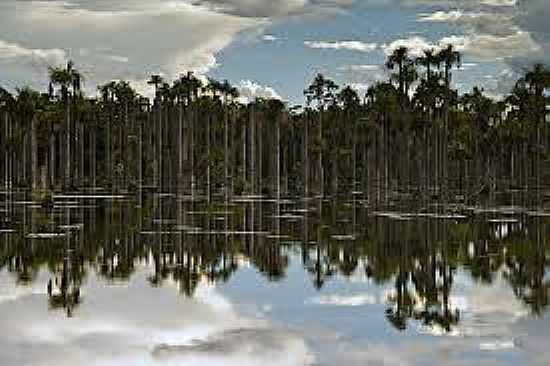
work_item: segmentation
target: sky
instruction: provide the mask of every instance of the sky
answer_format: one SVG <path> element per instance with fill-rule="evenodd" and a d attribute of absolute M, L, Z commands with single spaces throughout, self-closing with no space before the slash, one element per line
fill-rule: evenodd
<path fill-rule="evenodd" d="M 361 267 L 348 279 L 334 278 L 320 291 L 315 290 L 298 257 L 293 257 L 284 282 L 269 282 L 254 268 L 242 267 L 228 283 L 214 286 L 205 280 L 201 280 L 192 299 L 181 295 L 177 283 L 167 279 L 161 287 L 152 287 L 146 278 L 155 270 L 138 264 L 129 282 L 105 280 L 89 270 L 81 290 L 82 302 L 74 311 L 74 317 L 68 318 L 63 309 L 49 310 L 46 288 L 51 274 L 44 270 L 39 272 L 31 285 L 25 286 L 17 283 L 13 274 L 0 270 L 0 313 L 11 315 L 0 317 L 0 364 L 8 366 L 73 366 L 170 366 L 183 365 L 212 366 L 379 365 L 390 366 L 435 365 L 458 366 L 467 363 L 484 366 L 508 366 L 522 364 L 541 366 L 549 364 L 550 316 L 532 317 L 516 297 L 502 273 L 496 274 L 490 286 L 473 282 L 469 274 L 459 271 L 454 278 L 450 306 L 461 310 L 461 321 L 449 334 L 436 327 L 426 327 L 411 321 L 406 332 L 398 332 L 391 328 L 384 315 L 391 284 L 380 286 L 367 279 Z"/>
<path fill-rule="evenodd" d="M 388 53 L 400 46 L 408 46 L 414 56 L 425 49 L 452 43 L 464 55 L 462 68 L 454 72 L 453 83 L 462 93 L 479 84 L 490 95 L 497 97 L 506 93 L 523 70 L 536 62 L 550 63 L 550 4 L 548 0 L 65 0 L 1 0 L 0 5 L 0 85 L 9 90 L 26 85 L 41 89 L 47 86 L 47 66 L 62 65 L 71 58 L 85 77 L 85 85 L 89 93 L 95 93 L 96 85 L 115 79 L 129 80 L 141 94 L 150 94 L 146 81 L 150 74 L 159 73 L 170 80 L 189 70 L 220 79 L 227 79 L 238 87 L 244 97 L 279 97 L 294 103 L 303 103 L 303 90 L 318 71 L 342 85 L 350 85 L 362 92 L 370 85 L 388 76 L 382 65 Z"/>

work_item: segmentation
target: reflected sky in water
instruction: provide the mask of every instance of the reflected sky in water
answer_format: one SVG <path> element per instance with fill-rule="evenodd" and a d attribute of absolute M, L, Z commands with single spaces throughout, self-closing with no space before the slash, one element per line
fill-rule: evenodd
<path fill-rule="evenodd" d="M 97 207 L 50 210 L 19 204 L 0 237 L 0 330 L 0 365 L 305 365 L 549 365 L 550 318 L 546 307 L 548 296 L 546 221 L 516 215 L 517 221 L 498 220 L 499 214 L 479 217 L 466 213 L 462 220 L 437 220 L 422 218 L 399 220 L 366 212 L 362 207 L 354 213 L 345 205 L 309 214 L 291 222 L 273 221 L 273 203 L 265 203 L 260 213 L 241 203 L 234 216 L 215 209 L 206 214 L 177 215 L 178 210 L 168 204 L 161 218 L 151 209 L 136 209 L 132 203 L 107 204 L 95 201 Z M 68 232 L 67 236 L 44 239 L 29 234 L 53 232 Z M 183 212 L 201 212 L 204 207 L 186 207 Z M 174 230 L 179 225 L 190 229 Z M 290 212 L 297 207 L 284 207 Z"/>

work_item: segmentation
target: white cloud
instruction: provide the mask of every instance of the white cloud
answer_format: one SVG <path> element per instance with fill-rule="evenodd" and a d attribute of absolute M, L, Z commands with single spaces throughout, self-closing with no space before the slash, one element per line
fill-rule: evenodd
<path fill-rule="evenodd" d="M 419 14 L 419 21 L 428 22 L 440 22 L 449 23 L 462 27 L 470 41 L 469 50 L 476 56 L 488 59 L 495 55 L 496 61 L 504 62 L 518 70 L 528 67 L 536 62 L 550 63 L 550 24 L 548 20 L 550 16 L 550 7 L 547 0 L 483 0 L 478 2 L 471 0 L 448 1 L 444 0 L 402 0 L 409 5 L 430 4 L 443 7 L 432 14 Z M 479 48 L 488 46 L 487 52 Z"/>
<path fill-rule="evenodd" d="M 162 73 L 170 80 L 183 71 L 193 70 L 199 73 L 206 73 L 218 64 L 216 58 L 217 53 L 231 43 L 238 34 L 244 30 L 262 26 L 265 22 L 261 20 L 217 13 L 202 7 L 194 6 L 178 1 L 163 1 L 153 2 L 142 0 L 115 2 L 100 0 L 89 1 L 75 0 L 70 4 L 58 1 L 40 2 L 5 0 L 0 5 L 0 31 L 2 35 L 0 69 L 7 70 L 11 82 L 19 84 L 30 84 L 35 87 L 44 87 L 47 80 L 46 64 L 59 64 L 66 58 L 73 59 L 86 78 L 87 83 L 93 91 L 96 84 L 112 79 L 144 80 L 152 73 Z M 40 60 L 42 65 L 31 70 L 28 64 L 11 62 L 14 55 L 23 58 Z"/>
<path fill-rule="evenodd" d="M 280 95 L 271 87 L 262 85 L 250 80 L 242 80 L 237 87 L 240 95 L 239 100 L 243 103 L 247 103 L 252 101 L 257 98 L 276 99 L 282 100 Z"/>
<path fill-rule="evenodd" d="M 370 52 L 376 50 L 378 46 L 376 43 L 367 43 L 359 41 L 350 40 L 346 41 L 337 41 L 333 42 L 325 41 L 304 41 L 305 46 L 315 49 L 322 49 L 343 50 L 363 52 Z"/>
<path fill-rule="evenodd" d="M 529 33 L 522 31 L 517 31 L 516 33 L 506 36 L 497 36 L 488 34 L 484 34 L 463 36 L 451 36 L 442 38 L 439 43 L 440 45 L 451 44 L 459 51 L 475 59 L 489 61 L 493 61 L 496 59 L 502 59 L 528 55 L 538 53 L 542 51 L 541 46 L 534 42 Z"/>
<path fill-rule="evenodd" d="M 262 39 L 267 42 L 273 42 L 279 39 L 277 38 L 279 37 L 277 37 L 273 35 L 267 34 L 262 36 Z"/>
<path fill-rule="evenodd" d="M 274 18 L 292 15 L 311 15 L 328 14 L 337 12 L 341 9 L 351 6 L 355 0 L 316 0 L 312 1 L 308 0 L 272 0 L 268 1 L 262 0 L 193 0 L 192 2 L 198 4 L 204 4 L 210 6 L 218 11 L 249 17 L 257 17 Z"/>
<path fill-rule="evenodd" d="M 482 0 L 481 3 L 486 5 L 495 6 L 503 6 L 508 7 L 517 5 L 518 1 L 519 0 Z"/>
<path fill-rule="evenodd" d="M 410 38 L 394 40 L 392 43 L 386 44 L 382 46 L 383 50 L 386 55 L 390 55 L 395 50 L 401 47 L 406 47 L 412 57 L 417 57 L 422 55 L 424 50 L 437 47 L 435 45 L 427 41 L 424 37 L 415 36 Z"/>
<path fill-rule="evenodd" d="M 419 22 L 447 22 L 456 21 L 463 17 L 464 13 L 459 10 L 454 10 L 449 12 L 443 11 L 437 11 L 433 13 L 429 14 L 423 13 L 419 15 Z"/>
<path fill-rule="evenodd" d="M 0 59 L 6 60 L 9 59 L 16 59 L 19 61 L 22 59 L 28 60 L 34 62 L 38 62 L 46 64 L 58 64 L 63 63 L 66 59 L 65 51 L 61 49 L 38 49 L 26 48 L 21 45 L 0 40 Z"/>
<path fill-rule="evenodd" d="M 542 52 L 542 48 L 532 39 L 529 33 L 522 31 L 517 31 L 516 33 L 506 36 L 499 36 L 487 34 L 453 35 L 441 38 L 437 43 L 428 42 L 425 38 L 417 36 L 405 39 L 399 39 L 383 46 L 384 51 L 386 55 L 390 55 L 394 50 L 400 47 L 405 47 L 409 49 L 409 54 L 413 57 L 421 56 L 424 50 L 433 49 L 436 51 L 448 45 L 453 45 L 456 50 L 474 59 L 486 61 L 495 61 L 495 59 L 502 59 L 534 54 Z"/>
<path fill-rule="evenodd" d="M 344 296 L 336 295 L 328 295 L 316 297 L 310 299 L 306 301 L 306 304 L 324 305 L 335 306 L 353 307 L 360 306 L 377 304 L 378 302 L 375 296 L 367 294 L 361 294 L 357 295 Z"/>
<path fill-rule="evenodd" d="M 75 365 L 90 366 L 133 365 L 235 365 L 309 365 L 314 361 L 306 343 L 300 335 L 285 329 L 276 327 L 265 321 L 243 316 L 214 288 L 200 282 L 193 299 L 183 297 L 178 293 L 177 284 L 168 282 L 161 288 L 151 288 L 146 279 L 148 269 L 135 273 L 129 286 L 121 287 L 107 287 L 91 272 L 82 291 L 82 302 L 74 312 L 74 318 L 67 318 L 62 310 L 48 313 L 47 296 L 44 292 L 49 275 L 46 271 L 40 272 L 33 287 L 40 288 L 43 292 L 31 291 L 17 293 L 15 289 L 5 290 L 4 299 L 0 301 L 0 313 L 11 315 L 0 317 L 0 327 L 8 336 L 0 337 L 0 365 L 30 365 L 43 366 L 55 364 L 62 366 Z M 6 272 L 0 272 L 0 284 L 14 281 Z"/>
<path fill-rule="evenodd" d="M 338 67 L 338 70 L 341 71 L 356 73 L 367 72 L 371 72 L 380 71 L 383 67 L 380 65 L 365 64 L 361 64 L 359 65 L 346 65 Z"/>

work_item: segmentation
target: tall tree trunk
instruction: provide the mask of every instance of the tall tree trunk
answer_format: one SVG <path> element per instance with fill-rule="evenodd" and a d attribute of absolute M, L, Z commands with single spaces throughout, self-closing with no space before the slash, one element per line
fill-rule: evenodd
<path fill-rule="evenodd" d="M 243 183 L 242 181 L 243 193 L 244 193 L 246 189 L 247 181 L 247 124 L 248 124 L 246 120 L 242 124 L 241 128 L 242 136 L 241 138 L 242 142 L 242 171 L 243 177 L 242 175 Z"/>
<path fill-rule="evenodd" d="M 250 113 L 249 117 L 250 129 L 250 164 L 251 172 L 250 170 L 251 175 L 250 179 L 251 183 L 251 194 L 255 194 L 256 184 L 255 186 L 256 180 L 256 167 L 255 162 L 256 164 L 255 155 L 256 154 L 255 147 L 256 138 L 255 131 L 255 110 L 253 105 L 251 105 L 249 113 Z"/>
<path fill-rule="evenodd" d="M 177 183 L 178 187 L 184 186 L 183 185 L 183 146 L 183 102 L 180 100 L 178 103 L 178 132 L 177 136 L 178 140 L 178 178 Z"/>
<path fill-rule="evenodd" d="M 35 116 L 31 123 L 31 157 L 32 179 L 32 189 L 34 190 L 38 189 L 38 184 L 39 186 L 38 179 L 39 175 L 38 170 L 38 164 L 37 157 L 38 159 L 37 142 L 37 121 Z"/>
<path fill-rule="evenodd" d="M 66 117 L 65 115 L 66 121 L 65 125 L 66 141 L 66 150 L 65 155 L 66 153 L 65 159 L 66 157 L 65 166 L 65 187 L 70 189 L 71 185 L 71 167 L 72 167 L 71 163 L 72 159 L 71 152 L 71 120 L 70 97 L 68 97 L 66 103 Z"/>
<path fill-rule="evenodd" d="M 6 196 L 6 198 L 10 189 L 10 161 L 9 163 L 11 152 L 11 145 L 9 129 L 9 116 L 7 110 L 4 113 L 4 142 L 5 140 L 4 149 L 4 181 Z"/>
<path fill-rule="evenodd" d="M 318 132 L 319 148 L 318 161 L 319 187 L 319 193 L 321 197 L 324 197 L 324 179 L 323 154 L 323 119 L 324 109 L 321 105 L 319 113 L 319 123 Z"/>
<path fill-rule="evenodd" d="M 206 191 L 208 207 L 211 203 L 211 133 L 212 115 L 210 112 L 207 118 L 207 193 Z"/>
<path fill-rule="evenodd" d="M 224 192 L 226 204 L 227 204 L 230 191 L 229 182 L 229 137 L 228 132 L 229 134 L 228 127 L 228 107 L 226 101 L 224 108 L 224 186 Z"/>
<path fill-rule="evenodd" d="M 309 194 L 309 151 L 308 153 L 309 147 L 309 112 L 306 112 L 304 127 L 304 141 L 303 145 L 304 153 L 304 162 L 305 160 L 304 169 L 304 196 L 307 201 Z"/>
<path fill-rule="evenodd" d="M 107 124 L 107 137 L 106 141 L 107 149 L 107 176 L 108 180 L 107 184 L 110 186 L 112 191 L 113 187 L 112 188 L 113 181 L 113 175 L 112 156 L 111 135 L 111 131 L 113 119 L 113 102 L 112 99 L 109 103 L 109 114 Z"/>

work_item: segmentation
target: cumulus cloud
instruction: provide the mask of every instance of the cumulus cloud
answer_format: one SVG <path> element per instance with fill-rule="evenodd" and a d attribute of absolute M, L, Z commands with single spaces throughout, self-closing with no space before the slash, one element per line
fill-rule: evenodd
<path fill-rule="evenodd" d="M 27 48 L 15 43 L 11 43 L 1 40 L 0 41 L 0 59 L 6 60 L 11 59 L 19 61 L 22 59 L 40 63 L 51 64 L 58 64 L 64 62 L 66 58 L 66 54 L 64 50 L 60 49 L 38 49 L 40 48 L 33 49 Z"/>
<path fill-rule="evenodd" d="M 437 22 L 457 25 L 463 28 L 470 45 L 469 50 L 477 49 L 476 55 L 485 58 L 507 58 L 506 63 L 519 69 L 537 62 L 550 62 L 550 26 L 548 20 L 550 16 L 550 8 L 546 0 L 485 0 L 478 3 L 466 0 L 461 0 L 447 6 L 432 13 L 424 13 L 419 15 L 419 22 Z M 408 3 L 438 3 L 444 5 L 437 1 L 422 0 L 412 1 Z M 481 50 L 481 47 L 486 47 L 487 51 Z"/>
<path fill-rule="evenodd" d="M 380 65 L 365 64 L 362 64 L 358 65 L 347 65 L 339 66 L 338 69 L 340 71 L 355 73 L 370 72 L 376 71 L 380 71 L 383 67 Z"/>
<path fill-rule="evenodd" d="M 313 365 L 314 357 L 310 355 L 303 339 L 289 332 L 263 328 L 249 329 L 243 328 L 235 329 L 215 334 L 203 340 L 194 341 L 190 344 L 172 345 L 163 344 L 155 347 L 153 351 L 153 356 L 155 360 L 166 363 L 168 361 L 179 364 L 208 365 L 281 365 Z M 285 348 L 285 354 L 281 353 L 279 347 Z"/>
<path fill-rule="evenodd" d="M 362 306 L 369 305 L 373 305 L 378 303 L 378 301 L 374 295 L 368 294 L 358 294 L 356 295 L 350 295 L 346 296 L 336 295 L 328 295 L 316 297 L 310 299 L 306 301 L 306 304 L 323 305 L 335 306 L 350 307 Z"/>
<path fill-rule="evenodd" d="M 319 14 L 326 14 L 338 12 L 341 9 L 351 6 L 355 0 L 272 0 L 268 1 L 262 0 L 193 0 L 193 3 L 205 5 L 209 6 L 217 11 L 220 11 L 241 16 L 273 18 L 292 15 Z"/>
<path fill-rule="evenodd" d="M 362 52 L 370 52 L 376 50 L 378 46 L 376 43 L 368 43 L 360 41 L 348 40 L 350 41 L 337 41 L 333 42 L 325 41 L 305 41 L 304 45 L 309 48 L 316 49 L 344 50 Z"/>
<path fill-rule="evenodd" d="M 414 57 L 422 56 L 424 50 L 431 49 L 438 50 L 451 44 L 457 50 L 474 59 L 494 62 L 499 60 L 503 61 L 504 59 L 537 54 L 543 52 L 542 47 L 534 41 L 529 33 L 522 31 L 517 31 L 516 33 L 505 36 L 499 36 L 488 34 L 453 35 L 441 38 L 438 42 L 431 42 L 422 37 L 416 36 L 404 39 L 399 39 L 383 46 L 383 49 L 386 55 L 390 55 L 394 50 L 400 47 L 407 47 L 410 55 Z"/>
<path fill-rule="evenodd" d="M 543 51 L 542 47 L 534 41 L 529 33 L 523 31 L 519 31 L 514 34 L 501 37 L 487 34 L 475 35 L 464 37 L 456 37 L 443 40 L 443 42 L 448 41 L 449 44 L 454 44 L 458 50 L 478 59 L 493 61 L 497 59 L 513 58 L 523 56 L 539 54 Z"/>
<path fill-rule="evenodd" d="M 237 88 L 239 92 L 241 102 L 246 103 L 253 101 L 257 98 L 276 99 L 282 100 L 280 95 L 271 87 L 262 85 L 250 80 L 243 80 L 238 84 Z"/>
<path fill-rule="evenodd" d="M 266 41 L 267 42 L 273 42 L 279 39 L 277 38 L 279 37 L 273 36 L 275 35 L 266 34 L 262 36 L 262 40 Z"/>
<path fill-rule="evenodd" d="M 150 73 L 160 73 L 169 78 L 175 77 L 182 71 L 193 70 L 199 73 L 207 72 L 217 65 L 216 54 L 227 46 L 243 30 L 261 26 L 264 22 L 260 20 L 218 13 L 204 8 L 177 1 L 161 1 L 153 2 L 142 0 L 115 2 L 100 0 L 89 1 L 75 0 L 69 3 L 57 1 L 43 2 L 5 0 L 0 5 L 0 29 L 2 36 L 1 48 L 9 57 L 0 57 L 0 67 L 9 70 L 10 77 L 20 83 L 27 83 L 37 87 L 45 85 L 47 74 L 44 66 L 40 74 L 35 70 L 30 74 L 28 65 L 21 63 L 6 65 L 14 57 L 39 60 L 44 64 L 62 64 L 66 58 L 72 58 L 85 76 L 88 83 L 94 85 L 112 79 L 145 80 Z"/>
<path fill-rule="evenodd" d="M 417 36 L 408 38 L 395 40 L 388 44 L 382 46 L 383 50 L 386 55 L 390 55 L 395 50 L 402 47 L 406 47 L 408 50 L 410 55 L 414 57 L 422 56 L 423 51 L 431 48 L 435 48 L 436 46 L 425 39 L 425 38 Z"/>
<path fill-rule="evenodd" d="M 0 326 L 6 336 L 0 337 L 0 365 L 80 365 L 84 366 L 189 364 L 194 365 L 310 365 L 313 360 L 305 341 L 300 335 L 283 328 L 277 328 L 268 322 L 243 316 L 214 288 L 201 281 L 193 299 L 187 299 L 178 294 L 177 285 L 168 283 L 162 288 L 152 288 L 146 281 L 146 271 L 141 270 L 133 278 L 131 287 L 106 287 L 98 283 L 99 279 L 93 275 L 87 279 L 88 285 L 82 291 L 83 302 L 75 311 L 75 318 L 67 319 L 63 313 L 48 313 L 45 290 L 48 277 L 46 271 L 39 274 L 35 285 L 44 291 L 18 292 L 14 289 L 5 292 L 4 300 L 0 302 L 0 311 L 11 316 L 0 317 Z M 7 273 L 0 273 L 0 284 L 14 279 L 6 279 Z"/>

